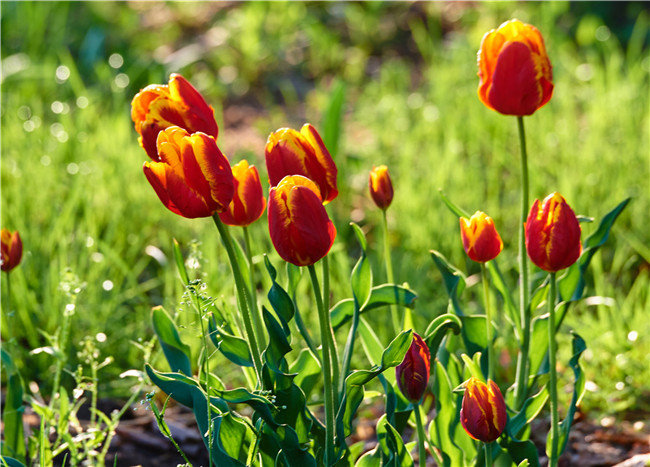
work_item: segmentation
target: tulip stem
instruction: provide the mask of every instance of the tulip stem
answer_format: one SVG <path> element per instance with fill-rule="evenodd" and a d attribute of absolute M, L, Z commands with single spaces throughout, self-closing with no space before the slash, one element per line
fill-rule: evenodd
<path fill-rule="evenodd" d="M 386 209 L 382 209 L 383 241 L 386 272 L 387 280 L 389 284 L 394 284 L 394 276 L 391 255 L 388 226 Z M 400 323 L 396 306 L 391 304 L 390 309 L 393 325 L 394 335 L 397 335 L 401 329 L 406 330 L 413 329 L 413 322 L 410 308 L 406 308 L 404 318 L 403 327 Z"/>
<path fill-rule="evenodd" d="M 492 316 L 490 303 L 489 288 L 487 270 L 485 263 L 481 263 L 483 289 L 485 302 L 486 320 L 487 349 L 488 369 L 488 380 L 494 380 L 494 356 L 492 328 Z"/>
<path fill-rule="evenodd" d="M 326 441 L 324 457 L 324 465 L 328 467 L 334 463 L 334 435 L 335 423 L 334 413 L 335 409 L 334 404 L 334 391 L 332 375 L 332 361 L 336 357 L 332 355 L 332 351 L 328 334 L 331 335 L 331 324 L 329 315 L 329 311 L 325 309 L 315 268 L 313 264 L 308 266 L 317 306 L 319 317 L 322 348 L 323 355 L 322 359 L 324 379 L 324 404 L 326 432 Z"/>
<path fill-rule="evenodd" d="M 243 226 L 244 238 L 247 258 L 249 266 L 250 290 L 250 303 L 253 321 L 258 340 L 262 347 L 265 347 L 266 342 L 263 323 L 263 319 L 260 313 L 257 302 L 257 296 L 255 282 L 255 275 L 252 252 L 252 244 L 249 231 L 248 226 Z"/>
<path fill-rule="evenodd" d="M 217 213 L 212 216 L 228 255 L 236 285 L 237 292 L 246 334 L 258 381 L 258 386 L 261 387 L 263 383 L 261 374 L 262 366 L 260 349 L 253 325 L 251 315 L 248 286 L 244 283 L 242 275 L 233 246 L 231 237 L 228 228 L 220 219 Z"/>
<path fill-rule="evenodd" d="M 528 375 L 528 362 L 530 339 L 531 316 L 528 308 L 529 298 L 529 284 L 528 265 L 525 238 L 525 225 L 529 203 L 529 186 L 526 141 L 523 117 L 517 117 L 521 154 L 521 204 L 519 228 L 519 250 L 518 254 L 520 290 L 520 315 L 521 335 L 520 350 L 517 363 L 515 390 L 515 408 L 520 410 L 527 395 Z"/>
<path fill-rule="evenodd" d="M 549 312 L 548 328 L 549 348 L 550 393 L 551 429 L 549 435 L 551 439 L 551 443 L 549 457 L 549 467 L 556 467 L 558 464 L 558 447 L 559 433 L 558 404 L 557 386 L 556 355 L 557 348 L 556 335 L 555 310 L 556 292 L 556 275 L 552 271 L 549 276 L 550 286 L 547 300 Z"/>
<path fill-rule="evenodd" d="M 337 405 L 339 402 L 339 392 L 336 383 L 339 379 L 340 370 L 339 365 L 337 344 L 335 338 L 334 332 L 330 324 L 328 327 L 328 338 L 330 347 L 332 368 L 332 376 L 334 383 L 334 399 Z M 323 288 L 323 293 L 322 297 L 323 301 L 323 307 L 328 316 L 328 320 L 329 322 L 330 286 L 329 261 L 328 255 L 325 255 L 322 260 Z"/>
<path fill-rule="evenodd" d="M 414 403 L 414 411 L 416 423 L 418 442 L 419 462 L 418 460 L 419 467 L 426 467 L 426 454 L 425 439 L 426 441 L 424 426 L 421 414 L 420 412 L 421 408 L 419 403 Z"/>
<path fill-rule="evenodd" d="M 485 466 L 487 467 L 491 467 L 492 465 L 491 450 L 491 443 L 483 443 L 484 447 L 485 461 Z"/>

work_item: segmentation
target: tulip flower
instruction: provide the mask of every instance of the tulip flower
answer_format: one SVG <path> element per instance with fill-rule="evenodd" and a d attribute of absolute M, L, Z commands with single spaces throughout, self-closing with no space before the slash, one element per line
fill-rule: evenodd
<path fill-rule="evenodd" d="M 525 236 L 528 255 L 532 262 L 542 269 L 548 272 L 556 272 L 572 265 L 579 257 L 581 253 L 581 244 L 580 239 L 581 231 L 579 223 L 574 212 L 559 193 L 552 193 L 540 204 L 539 200 L 535 200 L 525 225 Z"/>
<path fill-rule="evenodd" d="M 180 127 L 169 127 L 159 133 L 157 141 L 157 152 L 161 160 L 145 162 L 143 168 L 145 175 L 163 204 L 172 212 L 188 218 L 210 217 L 216 212 L 221 212 L 227 209 L 233 197 L 234 189 L 232 172 L 228 161 L 218 148 L 214 138 L 202 132 L 190 134 Z"/>
<path fill-rule="evenodd" d="M 202 132 L 217 139 L 218 133 L 218 127 L 214 117 L 214 109 L 208 105 L 202 95 L 182 76 L 178 74 L 171 74 L 168 85 L 153 84 L 144 88 L 133 98 L 131 114 L 136 130 L 140 135 L 139 142 L 152 160 L 158 161 L 157 148 L 157 138 L 159 132 L 171 126 L 178 126 L 190 133 Z"/>
<path fill-rule="evenodd" d="M 419 402 L 425 391 L 429 380 L 430 370 L 430 362 L 431 358 L 429 348 L 422 338 L 417 334 L 413 332 L 413 339 L 403 361 L 396 368 L 396 377 L 399 389 L 406 398 L 411 402 L 415 403 Z"/>
<path fill-rule="evenodd" d="M 310 124 L 304 124 L 300 131 L 288 128 L 282 128 L 269 135 L 265 148 L 266 164 L 271 186 L 276 186 L 286 175 L 302 175 L 312 180 L 318 187 L 324 203 L 330 202 L 338 195 L 337 184 L 337 168 L 332 158 L 315 128 Z"/>
<path fill-rule="evenodd" d="M 541 34 L 535 27 L 513 19 L 502 24 L 498 29 L 489 31 L 483 37 L 478 55 L 479 79 L 478 98 L 489 108 L 506 115 L 524 116 L 532 114 L 550 100 L 553 92 L 552 69 Z"/>
<path fill-rule="evenodd" d="M 319 189 L 313 181 L 303 176 L 285 176 L 276 187 L 271 188 L 268 203 L 268 217 L 269 229 L 272 242 L 279 255 L 286 261 L 298 266 L 308 266 L 314 264 L 328 253 L 334 241 L 336 234 L 336 229 L 333 223 L 329 218 L 323 205 Z"/>
<path fill-rule="evenodd" d="M 507 420 L 506 407 L 503 396 L 495 382 L 489 379 L 487 385 L 473 376 L 467 382 L 460 412 L 461 424 L 471 438 L 488 443 L 496 440 L 501 434 L 505 428 Z"/>
<path fill-rule="evenodd" d="M 249 165 L 246 160 L 243 160 L 232 167 L 233 180 L 234 186 L 234 196 L 227 210 L 219 213 L 220 219 L 226 224 L 234 226 L 247 226 L 260 218 L 264 211 L 266 204 L 266 200 L 262 192 L 262 187 L 257 169 L 254 165 Z"/>
<path fill-rule="evenodd" d="M 472 260 L 480 263 L 484 263 L 493 259 L 498 256 L 503 247 L 503 243 L 496 229 L 492 218 L 479 210 L 468 219 L 464 217 L 460 217 L 460 228 L 463 245 L 466 253 Z"/>
<path fill-rule="evenodd" d="M 4 228 L 0 231 L 1 249 L 1 258 L 2 262 L 1 269 L 2 271 L 9 272 L 19 264 L 22 258 L 23 247 L 21 239 L 18 231 L 10 232 L 8 229 Z"/>
<path fill-rule="evenodd" d="M 390 176 L 387 168 L 384 164 L 373 168 L 370 173 L 369 180 L 369 187 L 371 196 L 376 205 L 382 210 L 386 210 L 390 205 L 392 201 L 394 193 Z"/>

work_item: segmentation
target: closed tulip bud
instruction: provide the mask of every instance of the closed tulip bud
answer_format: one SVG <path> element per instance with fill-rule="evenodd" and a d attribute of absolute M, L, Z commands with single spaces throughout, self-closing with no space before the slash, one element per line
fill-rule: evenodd
<path fill-rule="evenodd" d="M 417 403 L 422 397 L 429 381 L 430 369 L 430 362 L 431 358 L 429 348 L 422 338 L 417 334 L 413 332 L 413 339 L 403 361 L 396 368 L 396 377 L 399 389 L 402 393 L 410 402 Z"/>
<path fill-rule="evenodd" d="M 483 37 L 478 55 L 479 79 L 478 98 L 489 108 L 506 115 L 524 116 L 532 114 L 550 100 L 553 92 L 552 69 L 541 34 L 534 26 L 513 19 L 502 24 L 498 29 L 489 31 Z"/>
<path fill-rule="evenodd" d="M 552 193 L 540 204 L 539 200 L 535 200 L 528 217 L 525 227 L 526 250 L 531 261 L 546 272 L 556 272 L 572 265 L 579 257 L 582 249 L 580 240 L 581 232 L 580 225 L 574 212 L 559 193 Z"/>
<path fill-rule="evenodd" d="M 269 135 L 265 150 L 266 165 L 271 186 L 276 186 L 286 175 L 301 175 L 310 179 L 318 186 L 322 199 L 325 204 L 333 200 L 338 195 L 337 184 L 337 168 L 330 154 L 317 131 L 311 124 L 304 124 L 300 131 L 288 128 L 282 128 Z"/>
<path fill-rule="evenodd" d="M 262 192 L 262 187 L 258 172 L 255 166 L 249 165 L 246 160 L 243 160 L 232 167 L 233 180 L 234 184 L 234 196 L 227 210 L 219 213 L 220 219 L 226 224 L 236 226 L 248 226 L 262 216 L 266 205 L 266 200 Z"/>
<path fill-rule="evenodd" d="M 394 193 L 391 179 L 387 168 L 385 165 L 381 165 L 372 169 L 369 176 L 369 188 L 372 199 L 380 209 L 385 210 L 388 208 L 392 201 Z"/>
<path fill-rule="evenodd" d="M 284 260 L 298 266 L 310 266 L 322 258 L 329 252 L 336 236 L 336 230 L 323 205 L 319 189 L 313 181 L 303 176 L 296 175 L 285 177 L 274 187 L 270 191 L 268 203 L 268 221 L 271 240 L 276 250 Z"/>
<path fill-rule="evenodd" d="M 218 127 L 214 117 L 213 107 L 209 106 L 201 94 L 182 76 L 178 74 L 170 74 L 169 85 L 149 85 L 133 97 L 131 114 L 136 130 L 140 135 L 139 142 L 152 160 L 158 161 L 157 148 L 157 138 L 159 132 L 171 126 L 177 126 L 184 129 L 189 133 L 202 132 L 217 139 L 218 133 Z"/>
<path fill-rule="evenodd" d="M 503 243 L 496 229 L 492 218 L 479 210 L 469 218 L 460 217 L 460 228 L 463 245 L 466 253 L 472 260 L 480 263 L 484 263 L 493 259 L 498 256 L 503 247 Z"/>
<path fill-rule="evenodd" d="M 1 258 L 2 262 L 1 269 L 2 271 L 9 272 L 19 264 L 22 258 L 23 247 L 21 239 L 18 231 L 10 232 L 8 229 L 4 228 L 0 231 L 1 251 Z"/>
<path fill-rule="evenodd" d="M 200 132 L 191 134 L 179 127 L 169 127 L 159 133 L 157 141 L 157 152 L 161 161 L 145 162 L 143 168 L 145 175 L 163 204 L 173 212 L 187 218 L 209 217 L 228 208 L 234 193 L 232 172 L 227 158 L 221 153 L 213 137 Z"/>
<path fill-rule="evenodd" d="M 468 435 L 474 439 L 487 443 L 494 441 L 499 437 L 505 428 L 507 421 L 506 405 L 502 394 L 497 385 L 491 380 L 486 384 L 472 376 L 466 384 L 460 415 L 462 425 Z"/>

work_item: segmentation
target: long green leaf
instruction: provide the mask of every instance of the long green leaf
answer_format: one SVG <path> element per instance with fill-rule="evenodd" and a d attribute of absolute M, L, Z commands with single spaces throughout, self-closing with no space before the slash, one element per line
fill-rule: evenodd
<path fill-rule="evenodd" d="M 2 444 L 2 455 L 8 458 L 14 458 L 15 461 L 26 459 L 26 449 L 24 437 L 24 432 L 22 416 L 24 411 L 23 398 L 23 389 L 22 380 L 16 369 L 10 355 L 4 349 L 0 349 L 2 364 L 7 376 L 7 382 L 4 409 L 2 414 L 4 441 Z"/>
<path fill-rule="evenodd" d="M 172 372 L 179 371 L 188 376 L 192 376 L 190 356 L 190 347 L 182 342 L 177 329 L 173 321 L 163 307 L 159 306 L 152 309 L 152 320 L 154 331 L 160 343 L 165 356 Z"/>
<path fill-rule="evenodd" d="M 393 426 L 388 421 L 385 414 L 378 420 L 376 432 L 379 446 L 382 453 L 382 466 L 391 467 L 413 467 L 413 460 L 408 449 L 406 449 L 401 436 Z"/>
<path fill-rule="evenodd" d="M 414 307 L 417 296 L 412 290 L 402 286 L 390 284 L 383 284 L 372 288 L 370 296 L 365 305 L 360 309 L 360 313 L 364 313 L 374 309 L 391 305 L 395 305 L 412 308 Z M 332 324 L 335 331 L 350 320 L 354 313 L 354 299 L 346 299 L 337 303 L 330 311 Z"/>
<path fill-rule="evenodd" d="M 245 339 L 230 334 L 223 329 L 217 326 L 213 316 L 209 321 L 209 335 L 214 345 L 227 359 L 236 364 L 243 367 L 253 367 L 253 363 L 248 344 Z"/>
<path fill-rule="evenodd" d="M 173 239 L 173 252 L 175 260 L 183 285 L 187 286 L 189 283 L 189 278 L 180 247 L 179 242 L 175 239 Z"/>
<path fill-rule="evenodd" d="M 330 94 L 329 103 L 324 115 L 323 128 L 323 142 L 334 159 L 338 152 L 341 130 L 341 122 L 343 114 L 343 105 L 345 101 L 345 82 L 341 80 L 336 80 L 332 87 Z"/>

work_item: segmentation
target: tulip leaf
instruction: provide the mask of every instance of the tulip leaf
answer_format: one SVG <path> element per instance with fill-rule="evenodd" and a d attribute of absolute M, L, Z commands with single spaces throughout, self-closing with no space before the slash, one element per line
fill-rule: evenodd
<path fill-rule="evenodd" d="M 406 449 L 401 436 L 393 426 L 389 423 L 385 414 L 378 420 L 376 431 L 379 448 L 382 453 L 382 466 L 391 467 L 413 467 L 413 460 L 408 449 Z"/>
<path fill-rule="evenodd" d="M 366 254 L 367 242 L 364 234 L 360 227 L 354 223 L 350 223 L 356 235 L 362 249 L 360 258 L 353 269 L 350 278 L 354 300 L 357 302 L 357 306 L 361 309 L 368 301 L 371 295 L 373 279 L 372 272 L 369 262 L 366 259 Z"/>
<path fill-rule="evenodd" d="M 516 340 L 519 340 L 519 331 L 521 327 L 521 322 L 519 308 L 513 299 L 510 290 L 507 286 L 504 278 L 498 266 L 496 259 L 489 261 L 486 265 L 488 270 L 494 287 L 500 294 L 504 302 L 505 307 L 505 312 L 504 316 L 513 324 L 513 328 Z"/>
<path fill-rule="evenodd" d="M 579 360 L 582 354 L 586 349 L 585 341 L 576 333 L 572 331 L 572 346 L 573 354 L 569 362 L 569 366 L 573 369 L 575 379 L 572 397 L 565 419 L 560 422 L 559 435 L 556 454 L 558 458 L 564 451 L 568 442 L 570 428 L 574 418 L 577 407 L 584 394 L 585 386 L 585 378 L 579 363 Z M 550 455 L 551 448 L 550 435 L 548 436 L 546 449 L 547 455 Z"/>
<path fill-rule="evenodd" d="M 426 330 L 423 338 L 428 345 L 431 355 L 433 356 L 437 355 L 438 349 L 444 337 L 448 331 L 453 331 L 455 335 L 461 333 L 462 324 L 461 320 L 455 315 L 447 313 L 437 317 L 432 321 L 430 323 Z"/>
<path fill-rule="evenodd" d="M 401 332 L 389 345 L 383 352 L 381 358 L 379 365 L 375 366 L 370 370 L 359 370 L 351 372 L 345 380 L 345 386 L 346 390 L 336 419 L 338 437 L 342 440 L 351 434 L 351 424 L 357 410 L 363 399 L 364 393 L 363 386 L 386 370 L 397 366 L 402 362 L 411 344 L 412 338 L 412 330 Z"/>
<path fill-rule="evenodd" d="M 276 281 L 277 274 L 275 269 L 266 255 L 265 254 L 264 259 L 266 268 L 272 281 L 272 286 L 267 295 L 270 303 L 277 315 L 282 318 L 281 323 L 284 334 L 288 336 L 290 333 L 288 325 L 295 313 L 294 303 L 289 295 Z"/>
<path fill-rule="evenodd" d="M 514 439 L 518 439 L 521 430 L 532 422 L 542 410 L 549 397 L 547 385 L 545 384 L 536 394 L 526 399 L 520 411 L 514 416 L 509 418 L 507 426 L 507 430 L 510 437 Z"/>
<path fill-rule="evenodd" d="M 189 283 L 189 278 L 180 247 L 179 242 L 175 239 L 173 239 L 173 253 L 176 264 L 182 281 L 184 286 L 187 286 Z"/>
<path fill-rule="evenodd" d="M 628 197 L 604 216 L 595 232 L 590 235 L 585 241 L 583 245 L 583 250 L 578 261 L 571 266 L 558 282 L 558 289 L 560 301 L 576 301 L 583 297 L 585 285 L 584 275 L 594 255 L 598 250 L 608 239 L 611 228 L 618 217 L 630 201 Z"/>
<path fill-rule="evenodd" d="M 2 444 L 2 455 L 4 459 L 11 459 L 18 463 L 12 465 L 24 465 L 16 459 L 26 460 L 26 452 L 23 422 L 22 416 L 24 411 L 23 400 L 23 387 L 22 380 L 16 368 L 10 355 L 4 349 L 0 349 L 3 371 L 7 377 L 3 411 L 2 412 L 3 430 L 4 440 Z"/>
<path fill-rule="evenodd" d="M 438 268 L 442 275 L 445 288 L 450 300 L 450 304 L 456 315 L 460 317 L 465 316 L 460 306 L 459 297 L 466 285 L 466 280 L 463 274 L 458 269 L 451 265 L 443 255 L 435 250 L 431 250 L 430 253 L 435 264 Z"/>
<path fill-rule="evenodd" d="M 211 317 L 208 322 L 209 328 L 209 335 L 211 340 L 214 345 L 227 359 L 236 364 L 243 367 L 253 367 L 253 363 L 248 344 L 245 339 L 230 334 L 221 327 L 217 326 L 214 317 Z"/>
<path fill-rule="evenodd" d="M 360 310 L 361 314 L 374 309 L 391 305 L 396 305 L 410 308 L 414 308 L 417 295 L 411 290 L 402 286 L 391 284 L 383 284 L 378 286 L 372 287 L 370 295 L 364 306 Z M 335 331 L 350 320 L 353 316 L 354 312 L 354 299 L 345 299 L 335 304 L 330 311 L 330 316 L 333 327 Z"/>
<path fill-rule="evenodd" d="M 192 376 L 190 356 L 190 347 L 181 341 L 177 328 L 172 319 L 163 307 L 157 306 L 152 309 L 152 320 L 154 331 L 161 345 L 163 352 L 172 372 L 180 372 L 188 376 Z"/>
<path fill-rule="evenodd" d="M 472 215 L 452 202 L 445 194 L 442 190 L 439 190 L 439 195 L 444 203 L 450 210 L 454 214 L 458 217 L 464 217 L 468 218 Z"/>
<path fill-rule="evenodd" d="M 323 127 L 323 142 L 333 158 L 335 158 L 338 152 L 341 130 L 341 124 L 343 113 L 343 105 L 345 101 L 345 91 L 346 89 L 345 82 L 341 80 L 336 80 L 332 86 L 329 95 L 330 95 L 329 104 L 324 114 Z"/>
<path fill-rule="evenodd" d="M 303 392 L 306 399 L 309 399 L 313 390 L 320 379 L 322 371 L 319 361 L 314 356 L 308 349 L 303 349 L 294 362 L 291 367 L 291 372 L 296 375 L 294 382 Z"/>

